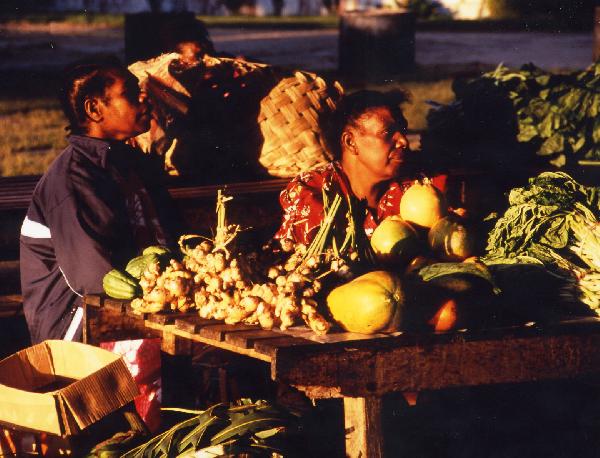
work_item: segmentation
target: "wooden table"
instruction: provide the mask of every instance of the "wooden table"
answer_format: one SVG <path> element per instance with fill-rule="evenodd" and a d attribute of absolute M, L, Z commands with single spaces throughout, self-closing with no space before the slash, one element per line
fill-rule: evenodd
<path fill-rule="evenodd" d="M 343 332 L 317 336 L 305 327 L 269 331 L 246 325 L 226 325 L 218 321 L 202 319 L 194 313 L 176 314 L 137 315 L 132 312 L 128 302 L 88 295 L 85 299 L 85 318 L 84 341 L 94 344 L 99 338 L 106 340 L 119 333 L 162 336 L 162 349 L 171 354 L 181 354 L 189 351 L 192 342 L 200 342 L 270 363 L 272 379 L 291 385 L 303 391 L 312 399 L 343 398 L 347 452 L 349 456 L 382 457 L 381 396 L 393 392 L 410 392 L 448 388 L 537 381 L 594 376 L 600 371 L 600 318 L 584 318 L 543 326 L 533 323 L 517 327 L 418 335 L 404 333 L 365 335 Z"/>

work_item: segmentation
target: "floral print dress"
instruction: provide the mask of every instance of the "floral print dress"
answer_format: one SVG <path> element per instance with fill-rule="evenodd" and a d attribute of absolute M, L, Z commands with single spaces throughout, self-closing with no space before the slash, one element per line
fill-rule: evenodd
<path fill-rule="evenodd" d="M 309 244 L 315 236 L 324 217 L 324 194 L 329 197 L 338 194 L 359 208 L 360 216 L 364 217 L 363 225 L 366 234 L 369 238 L 377 226 L 385 217 L 398 214 L 401 197 L 411 184 L 413 180 L 391 181 L 379 201 L 376 209 L 369 208 L 364 201 L 359 201 L 352 193 L 347 179 L 338 160 L 315 169 L 302 173 L 292 180 L 280 194 L 280 202 L 283 212 L 283 220 L 281 226 L 274 236 L 278 239 L 290 239 L 297 243 Z M 445 187 L 445 176 L 441 175 L 433 179 L 434 185 L 443 191 Z"/>

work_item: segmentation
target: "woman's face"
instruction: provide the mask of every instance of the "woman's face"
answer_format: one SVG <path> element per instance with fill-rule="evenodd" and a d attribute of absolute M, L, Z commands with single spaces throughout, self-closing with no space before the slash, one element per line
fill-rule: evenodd
<path fill-rule="evenodd" d="M 360 164 L 365 168 L 365 172 L 380 180 L 388 180 L 396 176 L 407 159 L 406 155 L 409 151 L 409 145 L 406 135 L 407 123 L 404 117 L 395 118 L 388 107 L 373 107 L 364 113 L 348 130 L 351 134 L 352 147 Z"/>
<path fill-rule="evenodd" d="M 116 74 L 114 83 L 106 88 L 104 96 L 98 103 L 102 105 L 102 118 L 99 126 L 103 133 L 102 138 L 117 140 L 126 140 L 147 131 L 150 127 L 151 111 L 146 98 L 146 94 L 140 91 L 137 80 L 133 74 Z"/>

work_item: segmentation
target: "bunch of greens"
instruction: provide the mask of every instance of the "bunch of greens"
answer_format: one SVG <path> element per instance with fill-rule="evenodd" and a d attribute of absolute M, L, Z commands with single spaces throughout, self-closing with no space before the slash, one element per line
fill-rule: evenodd
<path fill-rule="evenodd" d="M 529 63 L 516 72 L 501 65 L 495 70 L 470 81 L 456 80 L 453 87 L 457 99 L 449 105 L 437 105 L 428 113 L 428 130 L 422 141 L 423 149 L 444 158 L 454 166 L 504 164 L 510 166 L 516 163 L 550 164 L 558 168 L 588 160 L 600 160 L 600 63 L 595 63 L 583 71 L 563 75 L 548 73 Z"/>
<path fill-rule="evenodd" d="M 264 401 L 252 401 L 243 398 L 237 405 L 217 404 L 204 411 L 189 411 L 181 409 L 163 409 L 176 411 L 186 414 L 191 414 L 189 418 L 177 424 L 143 444 L 121 455 L 122 458 L 162 458 L 173 457 L 181 458 L 198 456 L 197 452 L 201 450 L 206 452 L 206 456 L 225 456 L 241 454 L 250 457 L 270 457 L 275 453 L 293 456 L 290 439 L 298 429 L 298 418 L 288 411 Z"/>
<path fill-rule="evenodd" d="M 509 207 L 502 217 L 497 220 L 495 226 L 489 234 L 484 262 L 489 265 L 497 264 L 526 263 L 541 264 L 553 272 L 576 283 L 579 299 L 595 310 L 600 308 L 600 224 L 597 220 L 600 216 L 600 188 L 583 186 L 563 172 L 545 172 L 531 179 L 526 187 L 512 189 L 509 196 Z"/>

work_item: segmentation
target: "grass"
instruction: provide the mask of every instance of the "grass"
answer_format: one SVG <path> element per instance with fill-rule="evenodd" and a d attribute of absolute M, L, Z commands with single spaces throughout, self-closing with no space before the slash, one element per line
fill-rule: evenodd
<path fill-rule="evenodd" d="M 0 176 L 34 175 L 43 173 L 52 161 L 66 145 L 64 126 L 66 122 L 58 103 L 49 97 L 39 97 L 41 98 L 0 99 Z"/>
<path fill-rule="evenodd" d="M 421 132 L 425 130 L 427 126 L 426 116 L 430 108 L 428 101 L 434 101 L 440 103 L 446 104 L 454 100 L 454 94 L 451 87 L 453 80 L 446 78 L 438 81 L 408 81 L 380 84 L 368 84 L 363 87 L 353 87 L 349 90 L 361 89 L 362 88 L 374 90 L 385 91 L 396 89 L 401 89 L 409 93 L 410 99 L 403 107 L 404 114 L 408 122 L 409 130 L 417 132 Z"/>
<path fill-rule="evenodd" d="M 35 175 L 44 173 L 51 162 L 62 150 L 66 144 L 64 128 L 66 121 L 56 100 L 49 96 L 36 96 L 28 98 L 0 98 L 0 176 Z M 403 108 L 411 130 L 420 131 L 425 129 L 428 107 L 425 100 L 434 100 L 441 103 L 447 103 L 453 99 L 450 78 L 439 81 L 422 82 L 408 81 L 399 83 L 372 85 L 367 87 L 371 89 L 387 90 L 399 87 L 410 92 L 412 101 Z"/>
<path fill-rule="evenodd" d="M 124 25 L 124 15 L 120 14 L 81 13 L 20 13 L 16 14 L 4 14 L 0 15 L 0 23 L 37 24 L 61 23 L 79 25 L 93 25 L 111 27 L 120 27 Z"/>

